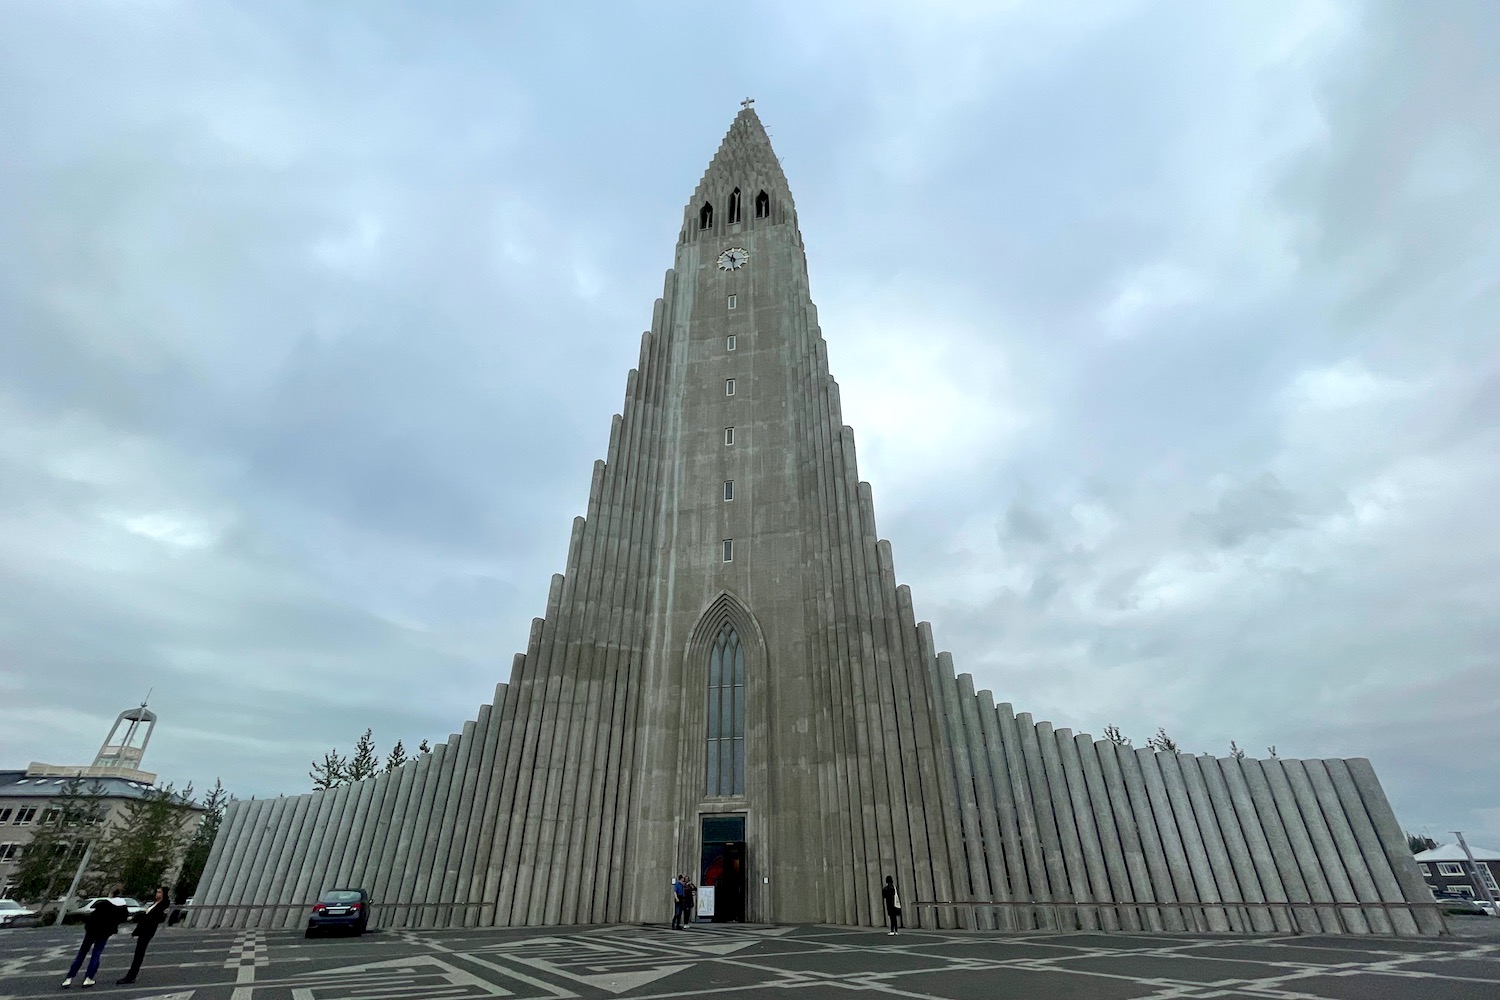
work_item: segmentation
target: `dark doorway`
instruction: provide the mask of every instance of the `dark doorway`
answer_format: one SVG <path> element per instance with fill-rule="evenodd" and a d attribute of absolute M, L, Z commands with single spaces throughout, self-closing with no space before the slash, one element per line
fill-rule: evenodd
<path fill-rule="evenodd" d="M 704 816 L 701 821 L 702 843 L 700 886 L 714 888 L 714 912 L 711 919 L 715 922 L 743 922 L 745 917 L 746 864 L 745 819 L 743 815 L 729 816 Z"/>

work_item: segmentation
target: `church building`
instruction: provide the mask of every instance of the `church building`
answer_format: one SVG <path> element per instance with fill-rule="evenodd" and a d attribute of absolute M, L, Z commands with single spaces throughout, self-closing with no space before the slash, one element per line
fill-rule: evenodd
<path fill-rule="evenodd" d="M 761 122 L 747 101 L 687 203 L 674 256 L 588 496 L 586 515 L 574 519 L 566 564 L 495 698 L 443 744 L 396 771 L 323 792 L 231 804 L 199 888 L 200 924 L 292 927 L 303 913 L 252 906 L 303 902 L 336 885 L 369 888 L 386 926 L 508 926 L 667 921 L 674 875 L 685 872 L 712 893 L 712 920 L 879 925 L 883 879 L 895 876 L 909 926 L 1430 934 L 1442 929 L 1430 897 L 1368 761 L 1227 759 L 1122 747 L 1031 719 L 958 674 L 897 578 L 891 545 L 880 537 L 811 297 L 806 255 L 791 191 Z"/>

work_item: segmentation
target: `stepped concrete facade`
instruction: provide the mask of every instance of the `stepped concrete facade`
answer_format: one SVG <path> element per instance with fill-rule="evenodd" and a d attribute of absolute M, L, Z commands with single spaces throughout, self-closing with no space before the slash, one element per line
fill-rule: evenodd
<path fill-rule="evenodd" d="M 792 195 L 757 114 L 747 106 L 736 118 L 684 211 L 681 238 L 589 493 L 586 516 L 574 520 L 566 566 L 505 682 L 460 732 L 399 770 L 329 791 L 231 805 L 197 895 L 206 920 L 238 926 L 296 926 L 303 911 L 253 907 L 304 902 L 336 884 L 368 887 L 390 923 L 425 927 L 657 922 L 670 916 L 670 880 L 681 871 L 716 890 L 716 919 L 878 925 L 884 875 L 896 876 L 910 925 L 1240 931 L 1439 932 L 1436 911 L 1405 905 L 1431 901 L 1369 762 L 1227 759 L 1130 749 L 1034 721 L 958 674 L 896 579 L 891 545 L 877 535 L 871 491 L 858 477 L 853 431 L 845 426 L 815 309 Z"/>

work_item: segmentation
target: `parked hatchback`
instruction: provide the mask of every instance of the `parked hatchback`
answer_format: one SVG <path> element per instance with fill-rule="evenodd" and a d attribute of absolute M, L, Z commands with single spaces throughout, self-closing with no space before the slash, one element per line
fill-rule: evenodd
<path fill-rule="evenodd" d="M 361 935 L 368 929 L 371 903 L 368 891 L 357 888 L 339 888 L 324 892 L 309 915 L 305 936 L 310 938 L 325 930 L 348 930 Z"/>

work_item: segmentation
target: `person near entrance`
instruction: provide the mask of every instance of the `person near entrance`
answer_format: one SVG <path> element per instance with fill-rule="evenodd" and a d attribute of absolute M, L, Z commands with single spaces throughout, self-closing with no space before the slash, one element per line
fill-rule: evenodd
<path fill-rule="evenodd" d="M 684 902 L 686 894 L 685 877 L 680 874 L 674 878 L 672 886 L 674 911 L 671 925 L 672 929 L 682 929 L 684 914 Z"/>
<path fill-rule="evenodd" d="M 885 884 L 882 890 L 882 894 L 889 924 L 888 935 L 896 935 L 901 915 L 901 901 L 892 876 L 888 874 L 885 879 Z"/>
<path fill-rule="evenodd" d="M 697 918 L 696 908 L 697 900 L 697 886 L 689 877 L 684 880 L 684 908 L 683 929 L 689 929 Z"/>

